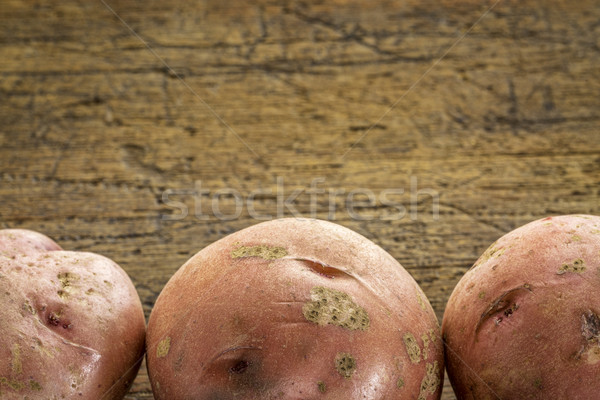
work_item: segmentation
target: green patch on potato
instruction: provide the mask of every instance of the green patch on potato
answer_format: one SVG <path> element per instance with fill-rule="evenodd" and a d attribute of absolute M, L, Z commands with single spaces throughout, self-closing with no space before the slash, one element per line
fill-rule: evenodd
<path fill-rule="evenodd" d="M 419 305 L 422 310 L 426 311 L 426 307 L 425 303 L 422 298 L 418 288 L 416 288 L 416 293 L 417 301 Z"/>
<path fill-rule="evenodd" d="M 423 333 L 421 337 L 421 338 L 423 342 L 423 348 L 422 352 L 423 360 L 425 360 L 428 358 L 429 354 L 429 348 L 430 340 L 428 335 L 426 334 L 428 333 Z"/>
<path fill-rule="evenodd" d="M 318 381 L 317 383 L 319 392 L 324 393 L 327 391 L 325 382 L 321 381 Z"/>
<path fill-rule="evenodd" d="M 566 263 L 561 266 L 557 272 L 558 275 L 561 275 L 567 272 L 580 273 L 578 274 L 585 272 L 586 268 L 586 266 L 583 260 L 579 258 L 570 263 Z"/>
<path fill-rule="evenodd" d="M 421 360 L 421 350 L 417 342 L 417 340 L 413 334 L 409 332 L 404 334 L 403 339 L 404 343 L 410 359 L 412 363 L 418 364 Z"/>
<path fill-rule="evenodd" d="M 507 248 L 501 247 L 497 247 L 497 240 L 486 250 L 471 268 L 472 269 L 476 268 L 480 265 L 485 263 L 493 258 L 498 258 L 503 255 Z"/>
<path fill-rule="evenodd" d="M 60 283 L 61 287 L 57 292 L 58 296 L 63 300 L 68 300 L 71 295 L 75 294 L 79 290 L 74 286 L 80 279 L 79 275 L 71 272 L 63 272 L 56 275 Z"/>
<path fill-rule="evenodd" d="M 437 361 L 436 360 L 433 364 L 429 363 L 426 364 L 426 373 L 422 381 L 420 386 L 420 390 L 418 400 L 426 400 L 428 396 L 435 393 L 437 389 L 441 382 L 440 378 L 439 369 Z"/>
<path fill-rule="evenodd" d="M 405 383 L 403 379 L 402 378 L 398 378 L 397 382 L 396 383 L 397 388 L 400 389 L 404 387 Z"/>
<path fill-rule="evenodd" d="M 58 273 L 57 277 L 59 281 L 63 287 L 72 286 L 72 284 L 78 281 L 79 280 L 79 276 L 77 274 L 69 272 Z"/>
<path fill-rule="evenodd" d="M 34 380 L 30 380 L 29 383 L 30 389 L 37 391 L 41 391 L 42 389 L 42 387 L 39 382 L 38 382 Z"/>
<path fill-rule="evenodd" d="M 25 386 L 23 383 L 17 380 L 13 379 L 9 379 L 5 377 L 0 377 L 0 387 L 5 386 L 15 391 L 20 391 L 21 389 L 22 391 Z"/>
<path fill-rule="evenodd" d="M 11 351 L 12 355 L 12 362 L 11 360 L 12 372 L 15 374 L 21 374 L 22 372 L 21 351 L 21 349 L 19 345 L 15 343 L 12 347 Z"/>
<path fill-rule="evenodd" d="M 337 353 L 335 360 L 335 365 L 336 369 L 340 375 L 347 379 L 351 378 L 356 369 L 356 361 L 353 356 L 348 353 Z"/>
<path fill-rule="evenodd" d="M 434 330 L 433 329 L 429 329 L 429 332 L 428 330 L 432 343 L 435 343 L 437 339 L 437 336 Z"/>
<path fill-rule="evenodd" d="M 282 247 L 271 247 L 263 245 L 256 246 L 241 246 L 233 250 L 231 253 L 232 258 L 260 257 L 267 260 L 271 260 L 285 257 L 287 253 L 286 249 Z"/>
<path fill-rule="evenodd" d="M 22 309 L 27 312 L 33 315 L 35 314 L 35 311 L 31 304 L 30 304 L 29 300 L 26 300 L 23 304 Z"/>
<path fill-rule="evenodd" d="M 162 358 L 167 356 L 169 352 L 171 343 L 171 339 L 170 337 L 166 337 L 166 338 L 159 342 L 158 344 L 156 353 L 158 358 Z"/>
<path fill-rule="evenodd" d="M 311 301 L 305 303 L 302 310 L 304 316 L 307 320 L 322 326 L 329 324 L 339 326 L 346 329 L 353 330 L 368 330 L 370 324 L 370 320 L 368 314 L 365 309 L 355 303 L 347 293 L 333 289 L 320 286 L 311 289 Z"/>

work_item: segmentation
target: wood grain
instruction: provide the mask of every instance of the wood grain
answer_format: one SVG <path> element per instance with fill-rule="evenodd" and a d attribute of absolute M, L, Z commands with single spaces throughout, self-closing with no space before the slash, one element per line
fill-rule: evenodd
<path fill-rule="evenodd" d="M 148 315 L 159 291 L 178 267 L 196 251 L 229 233 L 258 222 L 253 214 L 277 216 L 278 206 L 296 190 L 302 191 L 279 216 L 301 215 L 332 219 L 369 237 L 396 257 L 421 284 L 441 320 L 445 303 L 456 282 L 488 245 L 501 235 L 526 222 L 549 214 L 600 213 L 600 1 L 383 1 L 242 1 L 238 0 L 174 1 L 1 1 L 0 16 L 0 227 L 30 228 L 50 235 L 65 248 L 98 252 L 115 260 L 132 276 Z M 147 375 L 143 368 L 127 399 L 152 399 Z M 164 194 L 188 206 L 186 218 L 175 218 L 178 210 L 165 202 Z M 364 206 L 351 213 L 346 201 L 351 191 L 362 191 L 353 199 Z M 324 191 L 312 201 L 308 189 L 316 183 Z M 238 217 L 232 190 L 245 202 Z M 236 217 L 226 221 L 213 215 L 213 201 L 222 214 Z M 447 381 L 442 399 L 455 398 Z M 245 201 L 254 194 L 253 211 Z M 200 187 L 209 193 L 193 196 Z M 194 208 L 201 201 L 203 212 Z"/>

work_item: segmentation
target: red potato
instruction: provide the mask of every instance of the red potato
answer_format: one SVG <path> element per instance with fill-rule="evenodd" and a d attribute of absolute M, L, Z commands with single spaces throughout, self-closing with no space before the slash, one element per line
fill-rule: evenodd
<path fill-rule="evenodd" d="M 443 375 L 443 349 L 436 317 L 427 299 L 415 281 L 400 264 L 381 248 L 359 234 L 330 222 L 302 219 L 282 219 L 259 224 L 230 235 L 203 249 L 182 266 L 163 289 L 150 316 L 147 344 L 147 364 L 155 398 L 161 400 L 197 399 L 214 400 L 241 399 L 346 399 L 407 399 L 432 400 L 440 398 Z"/>
<path fill-rule="evenodd" d="M 600 398 L 600 217 L 588 215 L 568 215 L 542 219 L 523 226 L 502 237 L 489 248 L 459 282 L 448 301 L 442 328 L 446 344 L 446 360 L 449 377 L 458 399 L 498 399 L 507 400 L 516 399 L 591 400 Z"/>
<path fill-rule="evenodd" d="M 0 398 L 4 400 L 41 399 L 102 399 L 111 400 L 123 398 L 137 374 L 144 351 L 145 323 L 141 303 L 134 287 L 126 273 L 116 264 L 107 258 L 91 253 L 63 251 L 55 242 L 43 235 L 29 230 L 7 229 L 0 231 L 0 361 Z"/>

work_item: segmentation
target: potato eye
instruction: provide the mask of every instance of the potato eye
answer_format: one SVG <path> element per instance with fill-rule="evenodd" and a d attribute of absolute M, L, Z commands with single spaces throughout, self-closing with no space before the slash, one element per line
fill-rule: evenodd
<path fill-rule="evenodd" d="M 250 362 L 243 360 L 239 360 L 234 366 L 229 369 L 230 373 L 240 374 L 244 373 L 249 366 L 250 366 Z"/>

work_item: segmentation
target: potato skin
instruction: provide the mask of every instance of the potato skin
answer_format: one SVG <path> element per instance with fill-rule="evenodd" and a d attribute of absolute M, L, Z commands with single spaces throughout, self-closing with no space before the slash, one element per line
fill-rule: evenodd
<path fill-rule="evenodd" d="M 145 324 L 141 303 L 134 287 L 126 273 L 115 262 L 93 253 L 63 251 L 55 242 L 40 233 L 17 229 L 0 230 L 0 371 L 0 398 L 9 400 L 36 399 L 123 399 L 136 375 L 144 352 Z"/>
<path fill-rule="evenodd" d="M 147 364 L 155 398 L 172 400 L 189 399 L 349 399 L 440 399 L 443 374 L 443 351 L 436 317 L 425 296 L 412 277 L 385 251 L 364 237 L 348 229 L 326 221 L 288 218 L 261 223 L 232 234 L 204 248 L 181 267 L 161 292 L 149 319 L 147 345 Z"/>
<path fill-rule="evenodd" d="M 588 215 L 568 215 L 546 218 L 529 223 L 507 234 L 490 246 L 456 286 L 447 304 L 442 329 L 446 345 L 446 362 L 449 377 L 458 399 L 556 399 L 599 399 L 600 386 L 600 217 Z"/>

